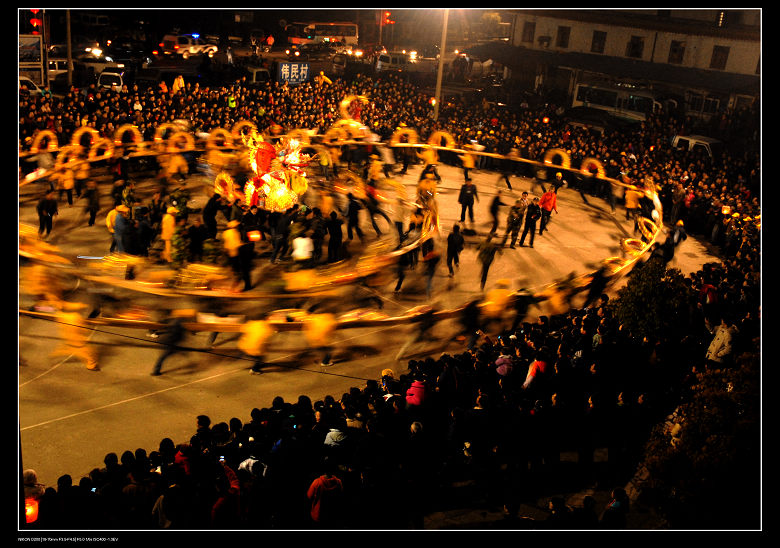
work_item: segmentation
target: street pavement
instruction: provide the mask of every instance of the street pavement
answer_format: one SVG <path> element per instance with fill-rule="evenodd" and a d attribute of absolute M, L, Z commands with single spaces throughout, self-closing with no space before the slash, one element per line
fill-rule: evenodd
<path fill-rule="evenodd" d="M 173 355 L 164 363 L 162 376 L 149 376 L 162 347 L 142 330 L 98 325 L 89 334 L 89 342 L 99 353 L 100 371 L 89 371 L 75 357 L 49 355 L 59 341 L 58 327 L 50 321 L 19 315 L 19 383 L 18 394 L 21 467 L 35 469 L 42 484 L 53 486 L 61 474 L 70 474 L 76 481 L 103 463 L 104 455 L 142 448 L 153 451 L 165 436 L 179 443 L 188 441 L 194 432 L 196 415 L 207 414 L 214 424 L 235 417 L 247 422 L 252 408 L 269 406 L 276 395 L 293 402 L 304 393 L 315 401 L 329 394 L 338 398 L 351 387 L 363 387 L 368 379 L 378 379 L 387 366 L 400 375 L 407 369 L 408 357 L 462 352 L 464 343 L 454 339 L 455 325 L 447 320 L 433 328 L 439 342 L 411 347 L 401 360 L 395 355 L 411 333 L 406 325 L 339 330 L 335 337 L 334 366 L 320 367 L 320 355 L 309 351 L 299 332 L 279 332 L 272 338 L 267 356 L 268 366 L 261 375 L 250 375 L 248 362 L 236 349 L 237 334 L 222 334 L 211 349 L 205 332 L 187 334 L 184 344 L 188 350 Z M 604 200 L 588 197 L 588 204 L 571 188 L 559 190 L 558 209 L 545 235 L 536 237 L 533 247 L 503 248 L 490 270 L 486 291 L 500 280 L 509 280 L 513 289 L 524 287 L 535 292 L 572 273 L 581 274 L 594 270 L 603 258 L 622 255 L 620 240 L 632 236 L 633 224 L 625 219 L 625 211 L 619 204 L 614 214 Z M 384 303 L 382 312 L 392 315 L 432 301 L 441 309 L 455 308 L 481 295 L 476 247 L 489 231 L 491 221 L 488 209 L 492 199 L 500 190 L 502 202 L 508 205 L 524 190 L 541 195 L 528 179 L 513 178 L 511 192 L 495 171 L 477 170 L 471 173 L 480 197 L 475 209 L 475 236 L 469 236 L 455 276 L 450 278 L 443 260 L 438 267 L 431 299 L 427 299 L 421 266 L 408 276 L 401 292 L 394 295 L 395 275 L 377 290 Z M 107 255 L 111 240 L 104 223 L 109 201 L 110 180 L 107 175 L 101 181 L 103 208 L 94 227 L 88 227 L 82 202 L 76 201 L 71 208 L 63 201 L 48 243 L 58 246 L 64 257 Z M 465 499 L 464 505 L 433 513 L 426 518 L 426 528 L 502 528 L 502 509 L 473 508 Z M 464 176 L 458 167 L 438 165 L 442 181 L 438 187 L 441 233 L 435 237 L 435 246 L 444 253 L 448 234 L 461 215 L 456 198 Z M 717 260 L 704 244 L 690 237 L 677 252 L 673 265 L 685 274 L 698 270 L 704 263 Z M 43 186 L 35 184 L 19 188 L 19 222 L 37 226 L 35 204 Z M 160 298 L 142 294 L 115 306 L 156 309 L 186 306 L 185 300 Z M 188 179 L 193 209 L 204 206 L 212 178 L 198 173 Z M 421 169 L 419 164 L 397 178 L 413 195 Z M 599 502 L 609 494 L 590 487 L 566 497 L 575 506 L 584 494 L 593 494 Z M 250 304 L 243 312 L 290 307 L 289 302 L 268 303 Z M 520 515 L 543 518 L 546 514 L 541 503 L 520 509 Z M 137 192 L 144 202 L 150 197 L 150 180 L 137 180 Z M 257 273 L 268 264 L 268 249 L 260 245 Z M 377 237 L 365 217 L 362 224 L 369 244 Z M 501 207 L 499 234 L 503 235 L 507 207 Z M 19 292 L 19 308 L 30 307 L 29 297 Z M 361 243 L 356 239 L 350 243 L 350 251 L 359 254 Z M 85 294 L 86 284 L 76 284 L 73 294 Z M 547 312 L 544 307 L 531 310 L 531 317 Z M 248 304 L 229 305 L 232 311 Z M 607 291 L 614 295 L 620 284 Z"/>

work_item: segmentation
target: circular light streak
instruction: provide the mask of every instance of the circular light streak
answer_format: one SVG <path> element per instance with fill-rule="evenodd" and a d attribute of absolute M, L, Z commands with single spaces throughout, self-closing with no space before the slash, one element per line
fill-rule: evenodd
<path fill-rule="evenodd" d="M 370 133 L 358 120 L 346 117 L 336 122 L 324 135 L 312 136 L 300 128 L 281 136 L 281 127 L 272 131 L 274 139 L 279 138 L 282 157 L 273 159 L 276 169 L 258 175 L 245 190 L 256 192 L 259 187 L 267 196 L 276 196 L 280 206 L 292 205 L 308 186 L 303 170 L 311 159 L 300 153 L 302 142 L 317 151 L 352 143 L 378 144 L 367 139 Z M 105 275 L 98 276 L 87 274 L 74 263 L 60 256 L 59 250 L 35 238 L 25 238 L 19 252 L 38 263 L 68 269 L 75 275 L 159 295 L 222 295 L 211 283 L 228 277 L 220 267 L 211 267 L 207 276 L 194 265 L 188 265 L 185 271 L 149 272 L 147 277 L 132 281 Z M 401 255 L 432 237 L 439 223 L 435 207 L 423 209 L 423 230 L 419 239 L 399 249 L 388 250 L 379 243 L 368 247 L 352 269 L 345 262 L 320 268 L 299 273 L 287 280 L 287 295 L 294 296 L 323 294 L 339 284 L 351 283 L 382 272 Z M 140 152 L 145 145 L 135 127 L 127 124 L 116 131 L 113 143 L 100 137 L 97 131 L 87 126 L 80 127 L 74 134 L 70 144 L 61 148 L 53 169 L 37 178 L 81 161 L 96 161 L 108 158 L 115 150 L 108 145 L 120 143 L 125 132 L 131 132 L 136 150 L 131 155 L 171 153 L 180 150 L 181 143 L 189 150 L 195 150 L 194 138 L 177 124 L 167 123 L 157 129 L 149 152 Z M 380 313 L 360 314 L 353 311 L 338 317 L 315 318 L 303 312 L 291 321 L 290 314 L 271 316 L 270 323 L 279 331 L 305 329 L 321 333 L 318 342 L 326 342 L 334 329 L 380 325 L 405 325 L 423 311 L 410 310 L 398 316 L 388 317 Z M 653 201 L 652 220 L 641 216 L 636 222 L 643 239 L 625 238 L 620 242 L 627 257 L 608 257 L 600 263 L 610 281 L 628 272 L 651 247 L 660 233 L 661 204 L 653 181 L 645 181 L 644 194 Z M 542 167 L 552 165 L 555 158 L 561 158 L 559 169 L 572 170 L 570 156 L 559 147 L 547 151 L 542 162 L 517 157 L 457 148 L 457 140 L 446 131 L 437 131 L 423 144 L 414 129 L 401 125 L 387 141 L 390 147 L 445 148 L 452 151 L 527 163 Z M 243 148 L 256 172 L 258 167 L 253 154 L 261 144 L 269 146 L 252 122 L 242 121 L 234 125 L 230 131 L 221 128 L 212 132 L 203 148 L 216 149 L 220 138 L 225 144 Z M 547 299 L 552 307 L 566 302 L 565 296 L 586 287 L 592 275 L 583 275 L 552 283 L 537 295 Z M 586 158 L 576 171 L 596 177 L 617 186 L 629 187 L 627 183 L 606 177 L 603 165 L 596 158 Z M 129 264 L 142 273 L 142 260 L 115 255 L 105 258 L 107 265 L 121 264 L 124 268 L 112 268 L 112 272 L 124 272 Z M 237 194 L 234 182 L 228 173 L 220 172 L 215 179 L 214 190 L 222 194 Z M 406 202 L 404 185 L 386 178 L 384 183 L 395 189 L 404 206 L 418 207 L 422 204 Z M 348 115 L 353 103 L 366 104 L 367 98 L 360 96 L 350 96 L 341 102 L 340 111 Z M 231 298 L 256 299 L 285 297 L 276 292 L 265 294 L 230 294 Z M 347 191 L 365 189 L 365 182 L 352 172 L 346 175 L 353 183 L 353 189 L 343 188 L 334 190 Z M 459 317 L 463 307 L 434 313 L 438 319 Z M 85 134 L 90 134 L 89 153 L 86 160 L 77 160 L 85 145 L 81 141 Z M 49 135 L 42 132 L 36 136 L 36 148 L 45 139 L 49 139 L 48 150 L 57 150 Z M 193 324 L 189 326 L 194 330 L 214 330 L 214 324 Z M 45 317 L 43 313 L 20 310 L 20 314 Z M 132 326 L 147 329 L 150 322 L 133 322 Z M 232 326 L 220 324 L 220 329 L 231 330 Z M 34 227 L 28 227 L 31 234 L 37 233 Z M 24 233 L 24 225 L 20 225 L 20 234 Z M 100 319 L 104 324 L 112 320 Z"/>

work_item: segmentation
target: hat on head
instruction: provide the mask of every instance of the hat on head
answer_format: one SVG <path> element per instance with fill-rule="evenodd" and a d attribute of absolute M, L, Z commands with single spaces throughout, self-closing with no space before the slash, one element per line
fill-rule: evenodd
<path fill-rule="evenodd" d="M 385 376 L 390 377 L 394 377 L 394 373 L 392 369 L 387 368 L 382 370 L 382 376 L 385 377 Z"/>
<path fill-rule="evenodd" d="M 37 474 L 34 469 L 26 469 L 23 473 L 23 481 L 25 485 L 33 485 L 38 483 Z"/>

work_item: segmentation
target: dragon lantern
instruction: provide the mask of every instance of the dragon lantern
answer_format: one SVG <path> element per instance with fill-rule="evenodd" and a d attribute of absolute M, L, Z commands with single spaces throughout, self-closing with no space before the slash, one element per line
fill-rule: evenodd
<path fill-rule="evenodd" d="M 230 176 L 220 172 L 215 181 L 215 192 L 234 198 L 242 198 L 247 206 L 260 205 L 266 210 L 280 212 L 285 211 L 298 202 L 299 197 L 305 193 L 308 187 L 305 171 L 311 157 L 301 152 L 301 142 L 295 139 L 280 140 L 276 146 L 264 140 L 253 130 L 249 135 L 241 137 L 248 150 L 249 163 L 254 175 L 248 179 L 244 187 L 242 197 L 240 190 L 236 190 Z"/>

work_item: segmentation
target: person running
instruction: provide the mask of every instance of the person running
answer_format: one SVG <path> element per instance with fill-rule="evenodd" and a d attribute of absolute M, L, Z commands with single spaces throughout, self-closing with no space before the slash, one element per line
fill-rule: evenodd
<path fill-rule="evenodd" d="M 184 339 L 186 332 L 184 328 L 182 319 L 179 317 L 169 317 L 166 321 L 166 326 L 160 340 L 164 347 L 153 367 L 151 374 L 153 376 L 157 376 L 161 375 L 161 369 L 164 361 L 175 353 L 181 350 L 180 343 Z"/>
<path fill-rule="evenodd" d="M 487 239 L 478 246 L 478 258 L 481 264 L 481 271 L 480 290 L 484 290 L 489 270 L 497 252 L 502 254 L 502 248 L 493 241 L 493 233 L 487 235 Z"/>
<path fill-rule="evenodd" d="M 465 245 L 465 241 L 463 236 L 460 231 L 460 225 L 454 224 L 452 232 L 447 236 L 447 254 L 446 261 L 449 273 L 449 277 L 454 277 L 454 272 L 453 265 L 459 268 L 459 256 Z"/>

